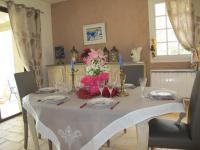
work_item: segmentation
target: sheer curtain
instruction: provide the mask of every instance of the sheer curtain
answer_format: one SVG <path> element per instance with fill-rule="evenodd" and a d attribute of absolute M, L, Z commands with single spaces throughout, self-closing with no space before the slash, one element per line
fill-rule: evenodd
<path fill-rule="evenodd" d="M 200 51 L 199 53 L 200 47 L 200 14 L 199 10 L 200 4 L 200 0 L 165 0 L 166 2 L 167 10 L 169 17 L 171 23 L 175 32 L 176 36 L 178 40 L 185 49 L 192 52 L 193 54 L 193 59 L 195 62 L 199 62 L 200 58 Z"/>
<path fill-rule="evenodd" d="M 41 37 L 41 26 L 40 15 L 40 11 L 33 8 L 28 8 L 21 4 L 16 4 L 11 1 L 7 2 L 8 11 L 9 15 L 14 38 L 16 45 L 16 47 L 23 64 L 27 71 L 34 70 L 38 86 L 41 87 L 42 83 L 42 58 Z"/>

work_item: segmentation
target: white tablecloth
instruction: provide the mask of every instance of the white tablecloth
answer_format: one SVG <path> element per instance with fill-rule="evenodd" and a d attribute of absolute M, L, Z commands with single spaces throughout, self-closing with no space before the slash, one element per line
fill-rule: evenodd
<path fill-rule="evenodd" d="M 47 138 L 51 140 L 56 146 L 58 150 L 96 150 L 100 148 L 105 142 L 118 132 L 135 124 L 137 124 L 145 120 L 165 114 L 169 113 L 180 112 L 184 112 L 183 104 L 177 101 L 164 100 L 151 100 L 140 97 L 140 90 L 141 89 L 137 88 L 133 90 L 128 90 L 130 95 L 127 97 L 119 97 L 113 98 L 121 102 L 112 110 L 108 107 L 101 108 L 91 107 L 85 107 L 80 110 L 80 106 L 86 101 L 78 99 L 76 96 L 71 96 L 71 100 L 59 106 L 42 102 L 38 102 L 38 99 L 42 99 L 48 95 L 53 95 L 51 94 L 31 94 L 27 96 L 23 99 L 23 105 L 26 110 L 33 116 L 36 121 L 36 127 L 37 131 Z M 151 88 L 146 89 L 151 91 Z"/>

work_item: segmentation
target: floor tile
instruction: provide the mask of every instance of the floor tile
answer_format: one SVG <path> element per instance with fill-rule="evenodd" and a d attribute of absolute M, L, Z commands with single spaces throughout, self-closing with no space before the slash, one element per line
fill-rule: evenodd
<path fill-rule="evenodd" d="M 3 143 L 0 145 L 0 150 L 17 150 L 21 148 L 22 148 L 23 145 L 20 144 L 15 142 L 7 141 Z"/>
<path fill-rule="evenodd" d="M 19 142 L 21 142 L 24 138 L 25 137 L 21 134 L 15 133 L 10 132 L 9 134 L 4 137 L 6 139 L 10 141 Z"/>

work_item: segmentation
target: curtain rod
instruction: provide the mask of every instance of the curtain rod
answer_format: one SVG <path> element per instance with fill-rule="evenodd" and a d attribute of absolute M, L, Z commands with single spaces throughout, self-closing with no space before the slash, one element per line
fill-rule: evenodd
<path fill-rule="evenodd" d="M 4 2 L 8 2 L 10 0 L 0 0 L 0 1 Z M 43 13 L 44 15 L 44 12 L 38 9 L 42 15 Z M 11 1 L 15 4 L 17 4 L 13 2 L 15 1 Z"/>

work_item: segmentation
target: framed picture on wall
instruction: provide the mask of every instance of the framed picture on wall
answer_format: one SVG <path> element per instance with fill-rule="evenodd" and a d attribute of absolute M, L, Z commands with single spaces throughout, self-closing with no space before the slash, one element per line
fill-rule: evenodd
<path fill-rule="evenodd" d="M 106 43 L 106 36 L 105 27 L 105 23 L 98 23 L 96 24 L 84 25 L 83 28 L 84 44 L 85 45 L 98 44 L 102 43 Z"/>

